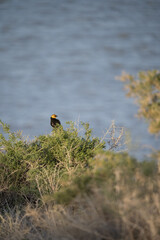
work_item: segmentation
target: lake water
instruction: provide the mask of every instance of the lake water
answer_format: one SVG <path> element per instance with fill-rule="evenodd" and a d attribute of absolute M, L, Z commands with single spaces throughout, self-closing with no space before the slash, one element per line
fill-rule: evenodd
<path fill-rule="evenodd" d="M 126 127 L 130 130 L 133 142 L 139 146 L 131 152 L 144 154 L 145 150 L 140 149 L 145 145 L 151 145 L 157 149 L 159 143 L 147 131 L 147 124 L 142 120 L 135 118 L 137 107 L 132 99 L 127 99 L 123 90 L 123 84 L 114 78 L 121 74 L 123 70 L 136 75 L 138 71 L 143 70 L 160 69 L 160 0 L 134 0 L 130 1 L 125 0 L 28 0 L 0 0 L 0 119 L 10 125 L 13 131 L 22 130 L 24 135 L 28 135 L 32 138 L 37 135 L 51 133 L 50 115 L 56 112 L 64 127 L 67 120 L 88 122 L 94 130 L 92 134 L 101 137 L 114 119 L 117 125 Z"/>

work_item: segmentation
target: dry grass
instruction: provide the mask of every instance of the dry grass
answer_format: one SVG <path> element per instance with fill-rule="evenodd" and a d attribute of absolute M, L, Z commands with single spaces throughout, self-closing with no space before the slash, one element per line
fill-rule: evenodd
<path fill-rule="evenodd" d="M 116 188 L 117 196 L 120 192 L 122 197 L 113 198 L 113 200 L 107 196 L 105 189 L 95 188 L 93 195 L 89 196 L 78 197 L 68 206 L 57 205 L 51 206 L 44 206 L 40 208 L 32 207 L 28 205 L 25 209 L 23 213 L 15 210 L 13 210 L 0 216 L 0 239 L 7 240 L 28 240 L 32 239 L 39 240 L 50 240 L 54 239 L 59 240 L 71 240 L 75 239 L 80 240 L 84 239 L 109 240 L 160 240 L 160 180 L 158 175 L 156 179 L 149 180 L 146 183 L 146 179 L 138 172 L 135 176 L 136 180 L 140 183 L 140 187 L 133 187 L 129 190 L 128 183 L 120 180 L 120 173 L 115 171 L 116 179 Z M 142 186 L 147 185 L 147 192 L 141 196 Z"/>

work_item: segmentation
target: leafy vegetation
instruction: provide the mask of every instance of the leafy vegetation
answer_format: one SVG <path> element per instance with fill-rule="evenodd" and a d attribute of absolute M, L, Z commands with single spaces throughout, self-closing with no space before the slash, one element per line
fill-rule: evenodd
<path fill-rule="evenodd" d="M 70 182 L 73 177 L 79 174 L 88 166 L 89 159 L 93 157 L 96 151 L 104 148 L 104 141 L 101 142 L 98 138 L 91 138 L 91 129 L 89 129 L 89 125 L 82 123 L 84 131 L 84 137 L 78 135 L 78 131 L 72 122 L 67 130 L 63 130 L 61 126 L 56 129 L 49 135 L 40 136 L 29 142 L 23 138 L 20 132 L 16 133 L 11 132 L 8 125 L 1 123 L 4 131 L 9 136 L 5 138 L 3 134 L 0 135 L 0 143 L 1 147 L 0 156 L 0 161 L 1 191 L 15 191 L 21 195 L 23 195 L 27 198 L 34 194 L 35 199 L 40 198 L 40 194 L 46 194 L 57 190 L 67 182 Z"/>
<path fill-rule="evenodd" d="M 160 133 L 160 72 L 157 70 L 151 70 L 153 71 L 148 71 L 144 72 L 144 71 L 138 73 L 138 79 L 134 79 L 136 78 L 130 74 L 124 73 L 117 79 L 119 79 L 123 82 L 125 82 L 125 88 L 127 91 L 127 96 L 136 98 L 136 100 L 139 106 L 139 110 L 138 115 L 140 117 L 146 118 L 149 123 L 149 131 L 154 134 L 156 134 Z"/>

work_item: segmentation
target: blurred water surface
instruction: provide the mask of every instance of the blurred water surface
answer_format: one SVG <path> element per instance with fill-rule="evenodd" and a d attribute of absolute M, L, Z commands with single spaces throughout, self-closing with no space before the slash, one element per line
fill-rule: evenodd
<path fill-rule="evenodd" d="M 139 145 L 151 145 L 158 148 L 158 140 L 147 133 L 147 125 L 141 120 L 134 118 L 137 108 L 132 99 L 126 99 L 122 83 L 115 80 L 115 76 L 120 75 L 123 70 L 135 75 L 139 70 L 160 69 L 160 0 L 134 0 L 130 1 L 126 0 L 44 0 L 0 0 L 0 119 L 9 124 L 14 131 L 21 129 L 24 135 L 29 135 L 31 139 L 36 135 L 51 133 L 49 118 L 52 113 L 56 113 L 64 126 L 66 121 L 79 121 L 89 122 L 94 131 L 94 135 L 101 137 L 114 119 L 117 125 L 126 127 L 130 130 L 134 142 Z M 131 152 L 141 150 L 137 148 Z"/>

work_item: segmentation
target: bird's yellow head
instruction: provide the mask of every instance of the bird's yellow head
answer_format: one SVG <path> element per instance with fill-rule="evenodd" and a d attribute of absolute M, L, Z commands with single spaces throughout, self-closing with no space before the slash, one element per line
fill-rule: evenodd
<path fill-rule="evenodd" d="M 52 114 L 51 117 L 52 118 L 56 118 L 58 116 L 56 114 Z"/>

